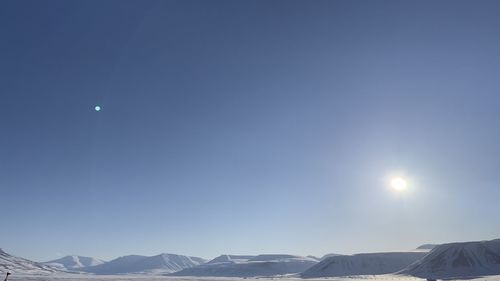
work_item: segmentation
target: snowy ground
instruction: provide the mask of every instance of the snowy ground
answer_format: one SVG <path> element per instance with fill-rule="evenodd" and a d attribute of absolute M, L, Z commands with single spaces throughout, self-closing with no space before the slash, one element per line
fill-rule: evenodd
<path fill-rule="evenodd" d="M 52 275 L 48 276 L 13 276 L 8 280 L 17 281 L 97 281 L 236 281 L 316 281 L 354 281 L 358 280 L 363 281 L 421 281 L 426 279 L 415 278 L 405 276 L 393 275 L 360 276 L 344 277 L 318 278 L 316 279 L 304 279 L 292 277 L 260 278 L 242 278 L 206 277 L 178 277 L 156 276 L 123 275 L 119 276 L 106 276 L 84 275 Z M 482 278 L 474 279 L 474 281 L 500 281 L 500 275 L 495 276 L 490 276 Z"/>

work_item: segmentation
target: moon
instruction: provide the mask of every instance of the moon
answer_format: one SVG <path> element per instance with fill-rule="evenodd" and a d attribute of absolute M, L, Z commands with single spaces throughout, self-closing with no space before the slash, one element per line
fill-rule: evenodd
<path fill-rule="evenodd" d="M 95 111 L 99 112 L 101 109 L 102 108 L 98 105 L 97 105 L 94 107 Z"/>
<path fill-rule="evenodd" d="M 390 180 L 390 186 L 396 191 L 403 191 L 407 189 L 408 183 L 404 178 L 400 177 L 395 177 Z"/>

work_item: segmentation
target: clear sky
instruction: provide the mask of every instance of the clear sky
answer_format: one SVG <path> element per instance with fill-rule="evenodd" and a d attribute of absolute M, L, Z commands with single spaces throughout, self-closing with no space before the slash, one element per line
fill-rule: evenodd
<path fill-rule="evenodd" d="M 36 260 L 47 260 L 71 253 L 108 259 L 127 254 L 151 255 L 166 252 L 211 257 L 225 253 L 243 254 L 280 253 L 314 255 L 412 249 L 420 244 L 499 238 L 500 231 L 500 78 L 500 1 L 16 1 L 10 0 L 0 4 L 0 247 L 9 252 Z M 403 176 L 410 184 L 403 193 L 389 190 L 386 179 L 392 175 Z"/>

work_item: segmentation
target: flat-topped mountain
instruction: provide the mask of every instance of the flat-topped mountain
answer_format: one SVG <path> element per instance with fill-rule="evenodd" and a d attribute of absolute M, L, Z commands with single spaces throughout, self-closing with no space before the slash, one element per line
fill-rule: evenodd
<path fill-rule="evenodd" d="M 206 276 L 229 277 L 245 277 L 272 276 L 299 273 L 304 271 L 318 262 L 315 258 L 290 255 L 276 255 L 264 254 L 266 255 L 248 256 L 237 256 L 240 258 L 231 258 L 224 262 L 222 258 L 219 257 L 205 264 L 187 269 L 171 274 L 175 276 Z M 218 260 L 218 262 L 214 262 L 214 260 Z"/>
<path fill-rule="evenodd" d="M 343 255 L 327 257 L 319 263 L 302 273 L 301 276 L 306 278 L 323 277 L 334 277 L 356 275 L 372 275 L 393 273 L 403 269 L 414 262 L 425 256 L 428 252 L 416 251 L 411 252 L 397 252 L 375 253 L 370 253 L 350 255 Z"/>

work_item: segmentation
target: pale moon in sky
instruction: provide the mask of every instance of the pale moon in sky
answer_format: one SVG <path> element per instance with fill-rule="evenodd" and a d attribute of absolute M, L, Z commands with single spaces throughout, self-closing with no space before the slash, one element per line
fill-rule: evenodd
<path fill-rule="evenodd" d="M 98 111 L 97 112 L 101 110 L 101 107 L 97 105 L 97 107 L 96 105 L 94 109 L 96 110 L 94 111 Z"/>
<path fill-rule="evenodd" d="M 390 182 L 390 185 L 394 190 L 399 191 L 403 191 L 407 188 L 408 184 L 408 183 L 404 178 L 400 177 L 394 177 L 396 178 L 392 178 Z"/>

